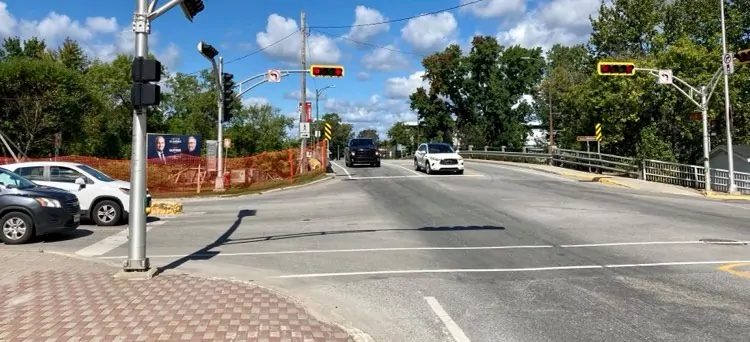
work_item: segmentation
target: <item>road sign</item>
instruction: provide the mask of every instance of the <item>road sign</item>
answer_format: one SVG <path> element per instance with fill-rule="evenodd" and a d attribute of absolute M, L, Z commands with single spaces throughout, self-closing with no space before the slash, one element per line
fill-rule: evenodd
<path fill-rule="evenodd" d="M 323 138 L 327 141 L 331 141 L 332 131 L 330 123 L 326 122 L 324 122 L 323 133 Z"/>
<path fill-rule="evenodd" d="M 602 125 L 599 123 L 598 122 L 595 126 L 595 138 L 597 142 L 601 142 L 602 138 Z"/>
<path fill-rule="evenodd" d="M 310 136 L 310 123 L 308 122 L 303 122 L 299 124 L 301 125 L 300 126 L 299 130 L 300 134 L 300 138 L 309 138 Z"/>
<path fill-rule="evenodd" d="M 668 85 L 673 83 L 673 77 L 672 70 L 667 69 L 665 70 L 660 70 L 659 73 L 659 83 Z"/>
<path fill-rule="evenodd" d="M 223 143 L 224 148 L 227 149 L 231 148 L 231 139 L 229 138 L 224 138 Z"/>
<path fill-rule="evenodd" d="M 728 53 L 723 56 L 723 65 L 725 74 L 733 74 L 734 72 L 734 56 L 732 53 Z"/>
<path fill-rule="evenodd" d="M 305 111 L 304 122 L 311 122 L 312 120 L 312 115 L 311 117 L 312 109 L 312 105 L 310 101 L 305 102 Z M 303 113 L 302 106 L 300 102 L 299 105 L 298 109 L 299 113 Z"/>
<path fill-rule="evenodd" d="M 690 115 L 690 119 L 693 121 L 701 121 L 702 119 L 702 112 L 692 112 Z"/>
<path fill-rule="evenodd" d="M 270 82 L 277 83 L 281 81 L 281 74 L 280 70 L 271 69 L 267 71 L 267 81 Z"/>
<path fill-rule="evenodd" d="M 576 140 L 579 142 L 590 142 L 597 141 L 595 136 L 577 136 Z"/>

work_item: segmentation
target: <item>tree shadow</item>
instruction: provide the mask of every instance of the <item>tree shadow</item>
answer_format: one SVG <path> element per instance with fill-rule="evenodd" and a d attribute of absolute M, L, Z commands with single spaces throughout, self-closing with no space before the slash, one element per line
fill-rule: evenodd
<path fill-rule="evenodd" d="M 411 228 L 378 229 L 358 230 L 349 230 L 327 231 L 310 232 L 274 235 L 248 238 L 233 239 L 229 239 L 222 245 L 228 245 L 249 243 L 298 238 L 320 236 L 325 236 L 345 234 L 370 233 L 387 232 L 392 231 L 440 232 L 470 231 L 485 230 L 505 230 L 505 227 L 497 226 L 484 225 L 482 226 L 447 226 L 433 227 Z"/>
<path fill-rule="evenodd" d="M 59 232 L 51 233 L 36 237 L 34 240 L 37 240 L 34 242 L 47 243 L 51 243 L 67 241 L 92 235 L 94 232 L 90 230 L 78 228 L 74 230 L 65 232 Z"/>
<path fill-rule="evenodd" d="M 257 212 L 256 210 L 243 209 L 238 212 L 237 218 L 227 230 L 213 242 L 209 244 L 197 251 L 185 256 L 159 268 L 155 274 L 159 274 L 170 269 L 175 269 L 187 262 L 191 260 L 205 260 L 210 259 L 220 252 L 212 251 L 210 250 L 214 248 L 223 245 L 227 241 L 229 241 L 229 237 L 238 229 L 245 217 L 255 216 Z"/>

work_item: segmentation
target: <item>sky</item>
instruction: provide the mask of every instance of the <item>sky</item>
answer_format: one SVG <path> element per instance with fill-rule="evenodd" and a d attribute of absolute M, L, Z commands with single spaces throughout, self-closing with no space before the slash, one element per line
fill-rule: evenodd
<path fill-rule="evenodd" d="M 596 15 L 601 0 L 486 0 L 452 10 L 423 16 L 419 15 L 456 7 L 475 0 L 346 1 L 342 0 L 318 0 L 250 1 L 204 1 L 206 8 L 189 23 L 178 6 L 152 22 L 149 49 L 171 72 L 192 73 L 208 67 L 210 63 L 197 52 L 197 43 L 202 40 L 216 47 L 225 62 L 225 71 L 234 74 L 236 83 L 271 69 L 300 70 L 301 35 L 292 33 L 299 29 L 300 14 L 304 10 L 309 30 L 307 64 L 329 64 L 345 66 L 345 77 L 341 79 L 307 77 L 307 97 L 313 104 L 313 119 L 315 115 L 315 90 L 329 86 L 318 100 L 320 116 L 328 112 L 336 112 L 357 131 L 374 127 L 382 138 L 395 121 L 416 121 L 416 114 L 410 110 L 408 97 L 417 87 L 423 86 L 421 58 L 455 43 L 466 49 L 474 35 L 493 35 L 503 44 L 548 48 L 556 43 L 572 44 L 585 42 L 591 30 L 589 15 Z M 119 53 L 133 54 L 132 18 L 135 1 L 93 0 L 58 1 L 46 0 L 0 0 L 0 39 L 12 36 L 43 38 L 49 46 L 57 46 L 67 37 L 77 40 L 89 54 L 110 61 Z M 244 103 L 269 103 L 296 120 L 301 87 L 299 75 L 291 74 L 278 83 L 266 83 L 246 93 L 243 98 Z M 355 26 L 390 21 L 394 22 L 379 25 Z M 167 2 L 160 0 L 157 7 Z"/>

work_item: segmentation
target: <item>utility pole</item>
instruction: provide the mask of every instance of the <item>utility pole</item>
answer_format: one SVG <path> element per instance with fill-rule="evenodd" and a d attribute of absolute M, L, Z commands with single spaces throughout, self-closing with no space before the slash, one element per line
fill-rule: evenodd
<path fill-rule="evenodd" d="M 728 194 L 735 194 L 737 191 L 735 181 L 733 157 L 732 124 L 729 94 L 729 70 L 724 67 L 724 74 L 725 110 L 727 142 L 728 166 Z M 720 0 L 721 19 L 722 37 L 723 52 L 722 59 L 722 65 L 723 65 L 725 56 L 728 56 L 726 40 L 726 33 L 724 0 Z"/>
<path fill-rule="evenodd" d="M 548 91 L 549 105 L 548 103 L 549 111 L 549 130 L 550 134 L 549 147 L 553 147 L 555 145 L 553 123 L 552 97 L 551 94 L 552 89 L 551 84 L 551 61 L 548 56 L 548 62 L 547 60 L 548 68 Z"/>
<path fill-rule="evenodd" d="M 302 11 L 300 17 L 301 47 L 301 69 L 306 71 L 307 67 L 306 55 L 307 33 L 305 15 L 304 11 Z M 301 75 L 301 91 L 300 108 L 300 127 L 306 119 L 306 73 L 302 72 Z M 300 154 L 301 156 L 300 161 L 300 173 L 306 172 L 307 168 L 306 138 L 301 138 Z"/>
<path fill-rule="evenodd" d="M 224 185 L 223 154 L 223 131 L 224 109 L 224 103 L 223 76 L 223 57 L 220 56 L 218 60 L 217 71 L 217 86 L 219 90 L 219 95 L 217 98 L 218 111 L 217 128 L 217 176 L 215 180 L 215 186 L 214 191 L 225 191 Z"/>

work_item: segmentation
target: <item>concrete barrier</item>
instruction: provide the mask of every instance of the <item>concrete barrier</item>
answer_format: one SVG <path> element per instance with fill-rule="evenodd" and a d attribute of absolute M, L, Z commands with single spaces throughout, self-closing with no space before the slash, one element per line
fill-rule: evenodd
<path fill-rule="evenodd" d="M 153 201 L 150 207 L 150 215 L 173 215 L 177 214 L 182 213 L 183 209 L 183 203 L 176 201 Z"/>

